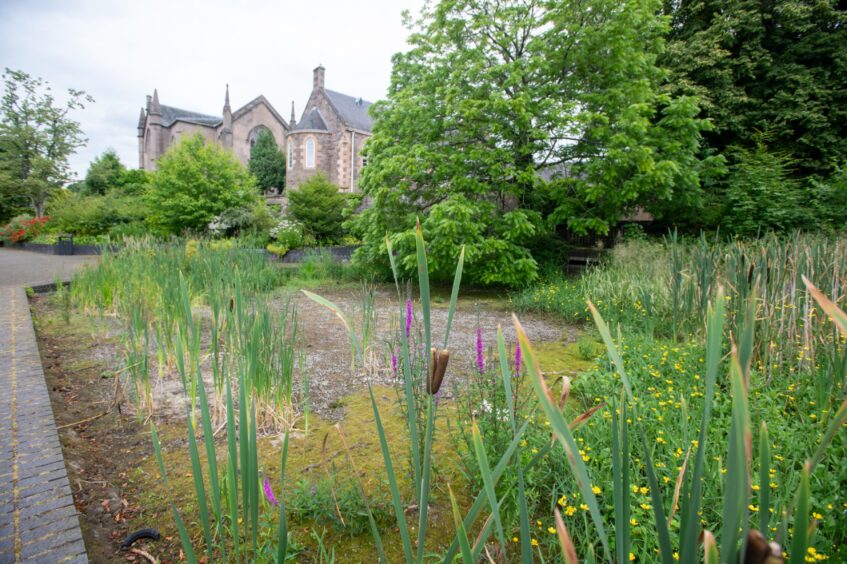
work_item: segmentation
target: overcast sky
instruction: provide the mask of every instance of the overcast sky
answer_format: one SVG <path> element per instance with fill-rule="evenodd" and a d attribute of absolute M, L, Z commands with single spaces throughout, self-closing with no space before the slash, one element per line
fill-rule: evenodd
<path fill-rule="evenodd" d="M 73 169 L 82 178 L 91 160 L 108 148 L 115 148 L 125 166 L 138 167 L 137 122 L 145 97 L 157 87 L 161 103 L 213 115 L 221 115 L 226 83 L 229 87 L 233 111 L 262 93 L 287 120 L 294 100 L 298 120 L 311 89 L 313 68 L 322 63 L 326 68 L 326 88 L 374 101 L 384 97 L 389 84 L 392 54 L 406 49 L 407 30 L 402 25 L 401 11 L 407 9 L 417 16 L 424 0 L 285 0 L 271 1 L 249 0 L 0 0 L 0 67 L 22 70 L 49 81 L 57 93 L 70 87 L 85 90 L 97 101 L 75 115 L 90 142 L 70 159 Z"/>

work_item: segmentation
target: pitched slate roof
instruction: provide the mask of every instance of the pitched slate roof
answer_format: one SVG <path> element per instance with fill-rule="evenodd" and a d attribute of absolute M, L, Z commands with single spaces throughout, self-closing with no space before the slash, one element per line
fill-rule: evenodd
<path fill-rule="evenodd" d="M 372 127 L 372 121 L 368 113 L 368 109 L 372 103 L 367 101 L 330 90 L 325 90 L 329 99 L 342 121 L 352 128 L 370 132 Z"/>
<path fill-rule="evenodd" d="M 328 131 L 327 125 L 320 112 L 317 108 L 312 108 L 312 110 L 306 115 L 303 118 L 299 123 L 297 123 L 294 129 L 295 131 L 306 130 L 315 130 Z"/>
<path fill-rule="evenodd" d="M 215 127 L 223 122 L 221 116 L 212 116 L 160 104 L 162 117 L 162 125 L 169 128 L 175 121 L 183 121 L 211 127 Z"/>

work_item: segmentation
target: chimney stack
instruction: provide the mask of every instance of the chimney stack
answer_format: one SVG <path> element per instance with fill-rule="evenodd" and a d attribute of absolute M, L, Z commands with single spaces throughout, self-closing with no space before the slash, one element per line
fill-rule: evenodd
<path fill-rule="evenodd" d="M 313 90 L 323 90 L 325 86 L 325 69 L 320 63 L 319 66 L 314 69 L 313 74 Z"/>

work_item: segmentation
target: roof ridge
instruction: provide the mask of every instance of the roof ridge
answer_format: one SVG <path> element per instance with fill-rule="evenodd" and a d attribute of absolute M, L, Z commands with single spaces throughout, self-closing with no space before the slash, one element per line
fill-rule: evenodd
<path fill-rule="evenodd" d="M 196 116 L 200 116 L 212 118 L 220 119 L 220 116 L 216 116 L 211 114 L 207 114 L 200 112 L 195 111 L 164 104 L 160 104 L 160 107 L 164 108 L 166 107 L 172 110 L 174 110 L 188 114 L 193 114 Z"/>

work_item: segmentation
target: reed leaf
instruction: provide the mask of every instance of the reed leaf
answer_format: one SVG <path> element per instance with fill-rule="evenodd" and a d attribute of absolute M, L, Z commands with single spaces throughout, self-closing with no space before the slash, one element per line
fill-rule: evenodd
<path fill-rule="evenodd" d="M 625 370 L 622 358 L 613 340 L 608 326 L 593 303 L 589 300 L 587 303 L 593 318 L 598 329 L 605 344 L 610 358 L 614 363 L 616 370 L 622 381 L 629 401 L 633 401 L 633 395 L 631 386 Z"/>
<path fill-rule="evenodd" d="M 469 543 L 465 526 L 461 516 L 455 496 L 452 491 L 452 487 L 448 484 L 448 488 L 451 504 L 452 512 L 458 540 L 461 550 L 462 557 L 465 564 L 475 564 L 476 561 L 472 555 L 471 548 Z"/>
<path fill-rule="evenodd" d="M 425 448 L 421 476 L 419 502 L 418 548 L 416 561 L 419 564 L 423 561 L 425 536 L 427 528 L 427 519 L 430 490 L 431 464 L 431 452 L 434 429 L 434 413 L 435 409 L 434 400 L 432 395 L 427 395 L 427 421 L 424 448 Z"/>
<path fill-rule="evenodd" d="M 453 283 L 449 308 L 443 344 L 442 348 L 447 350 L 449 337 L 461 282 L 463 268 L 465 249 L 464 245 L 460 248 L 460 252 Z"/>
<path fill-rule="evenodd" d="M 749 461 L 748 457 L 750 436 L 749 412 L 746 387 L 744 383 L 742 370 L 736 349 L 733 347 L 730 364 L 730 374 L 732 397 L 732 414 L 727 457 L 727 470 L 724 489 L 724 504 L 722 516 L 721 553 L 723 561 L 727 564 L 734 564 L 738 553 L 739 529 L 743 529 L 745 539 L 748 526 L 747 508 L 749 497 Z"/>
<path fill-rule="evenodd" d="M 284 496 L 285 490 L 286 469 L 289 443 L 289 433 L 285 434 L 281 458 L 280 481 L 281 494 L 279 501 L 278 549 L 277 550 L 277 562 L 281 564 L 285 562 L 288 552 L 288 534 Z"/>
<path fill-rule="evenodd" d="M 578 557 L 574 545 L 562 518 L 558 508 L 554 508 L 554 514 L 557 534 L 565 563 L 566 564 L 578 564 Z M 618 562 L 626 562 L 627 558 L 618 559 Z"/>
<path fill-rule="evenodd" d="M 769 530 L 770 508 L 770 489 L 769 485 L 770 479 L 770 452 L 769 437 L 766 423 L 763 421 L 760 428 L 759 445 L 759 529 L 763 534 L 767 534 Z"/>
<path fill-rule="evenodd" d="M 516 461 L 518 484 L 518 502 L 521 550 L 521 562 L 529 564 L 533 562 L 529 520 L 529 512 L 526 497 L 526 489 L 522 462 L 519 457 Z M 515 401 L 513 397 L 512 376 L 512 371 L 507 354 L 502 330 L 502 326 L 498 325 L 496 337 L 500 369 L 509 417 L 509 422 L 511 426 L 513 435 L 516 433 L 517 427 L 515 419 Z"/>
<path fill-rule="evenodd" d="M 721 361 L 725 308 L 723 288 L 719 286 L 714 304 L 709 307 L 707 318 L 705 387 L 703 415 L 701 420 L 693 471 L 689 490 L 683 489 L 680 520 L 680 561 L 685 562 L 693 562 L 697 557 L 700 526 L 700 510 L 702 494 L 707 436 L 707 430 L 710 424 L 717 377 Z"/>
<path fill-rule="evenodd" d="M 801 479 L 794 511 L 794 523 L 793 534 L 789 559 L 789 564 L 803 564 L 805 560 L 807 549 L 809 545 L 810 535 L 809 519 L 810 503 L 810 486 L 809 482 L 810 472 L 810 464 L 808 463 L 802 468 Z"/>
<path fill-rule="evenodd" d="M 483 481 L 484 488 L 495 523 L 497 536 L 501 546 L 501 550 L 505 553 L 507 546 L 500 515 L 500 510 L 491 474 L 490 466 L 476 421 L 472 422 L 472 439 L 474 450 L 480 470 Z"/>
<path fill-rule="evenodd" d="M 301 288 L 301 292 L 313 301 L 333 312 L 340 320 L 347 331 L 350 342 L 354 360 L 358 359 L 364 366 L 364 361 L 362 349 L 360 348 L 358 336 L 356 334 L 354 325 L 337 305 L 323 297 Z"/>
<path fill-rule="evenodd" d="M 206 550 L 210 560 L 213 558 L 213 550 L 210 521 L 206 498 L 206 493 L 200 461 L 198 447 L 196 441 L 194 428 L 190 416 L 187 421 L 188 429 L 188 434 L 189 450 L 192 469 L 192 473 L 198 505 L 199 512 L 206 544 Z"/>
<path fill-rule="evenodd" d="M 612 404 L 610 408 L 612 419 L 612 457 L 613 495 L 615 518 L 616 556 L 618 562 L 627 562 L 630 548 L 630 510 L 629 495 L 630 491 L 629 478 L 629 449 L 627 415 L 626 403 L 621 400 L 620 417 L 616 405 Z"/>
<path fill-rule="evenodd" d="M 598 537 L 603 547 L 606 558 L 611 560 L 612 558 L 607 535 L 599 509 L 599 505 L 592 488 L 585 463 L 579 453 L 579 448 L 567 423 L 562 414 L 552 401 L 534 350 L 524 330 L 517 317 L 513 315 L 513 322 L 521 345 L 533 388 L 541 406 L 551 424 L 552 429 L 556 437 L 562 445 L 582 496 L 588 507 Z"/>
<path fill-rule="evenodd" d="M 425 334 L 425 350 L 428 351 L 432 348 L 431 341 L 431 302 L 428 266 L 424 240 L 422 230 L 419 219 L 418 218 L 416 225 L 415 233 L 417 264 L 419 283 L 419 287 Z"/>
<path fill-rule="evenodd" d="M 651 497 L 651 501 L 662 561 L 666 564 L 671 564 L 675 561 L 672 548 L 668 523 L 664 511 L 662 497 L 650 451 L 648 450 L 646 437 L 642 436 L 642 451 Z"/>
<path fill-rule="evenodd" d="M 405 517 L 402 499 L 400 494 L 397 479 L 394 470 L 389 447 L 381 417 L 373 392 L 372 388 L 369 384 L 368 389 L 370 397 L 382 453 L 388 479 L 396 521 L 400 534 L 406 562 L 412 562 L 414 559 L 408 527 Z"/>
<path fill-rule="evenodd" d="M 847 336 L 847 314 L 818 289 L 803 275 L 802 279 L 808 290 L 814 299 L 828 316 L 829 316 L 843 334 Z"/>
<path fill-rule="evenodd" d="M 519 443 L 528 427 L 530 422 L 526 421 L 518 430 L 508 447 L 492 471 L 492 480 L 496 485 L 508 466 L 518 447 Z M 487 503 L 487 497 L 484 492 L 479 492 L 463 521 L 465 530 L 472 528 L 473 524 Z M 442 561 L 449 564 L 457 554 L 459 540 L 457 535 L 451 544 Z M 540 451 L 534 460 L 539 460 L 549 452 L 549 448 Z M 528 467 L 534 465 L 531 461 Z"/>

